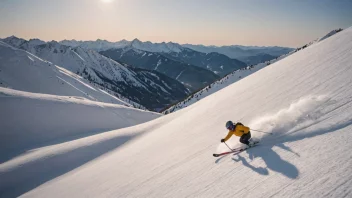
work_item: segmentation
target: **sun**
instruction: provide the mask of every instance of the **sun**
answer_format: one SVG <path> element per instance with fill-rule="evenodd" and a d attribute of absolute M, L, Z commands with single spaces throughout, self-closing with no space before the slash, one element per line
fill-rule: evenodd
<path fill-rule="evenodd" d="M 110 3 L 114 1 L 115 0 L 100 0 L 105 3 Z"/>

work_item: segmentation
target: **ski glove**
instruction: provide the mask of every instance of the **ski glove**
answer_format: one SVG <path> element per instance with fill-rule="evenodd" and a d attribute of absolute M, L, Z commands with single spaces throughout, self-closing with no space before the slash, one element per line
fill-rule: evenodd
<path fill-rule="evenodd" d="M 225 139 L 221 139 L 221 143 L 225 142 Z"/>

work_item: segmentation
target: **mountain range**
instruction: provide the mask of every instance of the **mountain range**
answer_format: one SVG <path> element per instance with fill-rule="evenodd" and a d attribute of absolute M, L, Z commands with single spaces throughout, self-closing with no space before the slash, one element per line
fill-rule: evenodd
<path fill-rule="evenodd" d="M 131 41 L 123 40 L 115 42 L 110 42 L 106 40 L 99 39 L 95 41 L 87 41 L 65 40 L 61 41 L 62 44 L 76 47 L 77 46 L 81 46 L 82 48 L 91 49 L 98 51 L 104 51 L 110 49 L 119 49 L 131 46 L 136 49 L 144 51 L 171 54 L 178 54 L 186 49 L 190 52 L 201 52 L 206 54 L 214 52 L 219 54 L 226 55 L 228 58 L 225 59 L 224 65 L 228 64 L 227 59 L 236 59 L 247 64 L 248 65 L 252 65 L 267 61 L 280 56 L 289 52 L 293 50 L 293 48 L 286 47 L 270 46 L 266 47 L 250 46 L 233 45 L 227 46 L 210 46 L 187 44 L 180 44 L 171 42 L 153 43 L 149 41 L 143 42 L 137 39 Z M 200 62 L 198 61 L 195 63 L 194 61 L 189 64 L 193 64 L 197 66 L 204 64 L 207 65 L 207 61 Z M 242 63 L 236 63 L 240 65 Z"/>
<path fill-rule="evenodd" d="M 179 44 L 170 42 L 166 43 L 161 43 L 143 42 L 137 39 L 130 41 L 124 40 L 117 42 L 110 42 L 105 40 L 89 41 L 84 41 L 66 40 L 58 42 L 54 41 L 47 42 L 37 39 L 24 40 L 14 36 L 2 39 L 2 41 L 16 48 L 32 54 L 45 62 L 47 62 L 73 73 L 81 77 L 90 83 L 122 101 L 126 104 L 145 109 L 145 108 L 157 111 L 183 99 L 193 92 L 197 91 L 207 86 L 222 77 L 236 70 L 244 68 L 252 60 L 264 61 L 251 53 L 255 58 L 246 59 L 245 62 L 231 58 L 223 54 L 216 52 L 200 52 Z M 37 86 L 34 92 L 57 94 L 54 92 L 50 92 L 41 90 L 41 86 Z M 255 47 L 242 47 L 249 51 L 254 51 L 259 50 Z M 270 51 L 270 46 L 258 49 Z M 276 56 L 267 55 L 269 60 Z M 10 88 L 13 84 L 4 82 Z M 23 91 L 30 91 L 23 88 L 17 88 Z M 276 51 L 278 47 L 274 47 L 272 51 Z"/>
<path fill-rule="evenodd" d="M 187 96 L 190 92 L 184 85 L 162 74 L 155 71 L 148 71 L 125 66 L 102 55 L 95 51 L 86 49 L 79 47 L 72 47 L 64 45 L 54 41 L 46 43 L 38 42 L 35 40 L 28 41 L 14 37 L 10 37 L 2 40 L 2 41 L 18 49 L 2 46 L 1 50 L 6 51 L 13 50 L 14 56 L 2 56 L 3 60 L 1 66 L 2 69 L 8 65 L 3 65 L 5 60 L 10 60 L 18 58 L 15 54 L 27 54 L 27 52 L 39 57 L 38 59 L 51 65 L 57 66 L 84 78 L 98 87 L 110 92 L 113 95 L 131 104 L 136 107 L 142 106 L 156 111 L 164 106 L 177 101 Z M 31 81 L 38 83 L 34 92 L 43 93 L 49 93 L 43 89 L 46 79 L 51 77 L 55 78 L 55 74 L 47 74 L 43 73 L 35 78 L 26 72 L 30 66 L 29 62 L 24 64 L 16 71 L 11 71 L 7 74 L 3 72 L 3 76 L 13 72 L 23 75 L 28 75 L 28 79 L 32 77 Z M 17 87 L 18 90 L 27 91 L 25 81 L 22 86 Z M 9 87 L 13 87 L 13 84 L 4 82 Z M 51 94 L 62 95 L 52 90 Z M 15 83 L 21 82 L 21 78 L 16 78 L 20 81 Z"/>

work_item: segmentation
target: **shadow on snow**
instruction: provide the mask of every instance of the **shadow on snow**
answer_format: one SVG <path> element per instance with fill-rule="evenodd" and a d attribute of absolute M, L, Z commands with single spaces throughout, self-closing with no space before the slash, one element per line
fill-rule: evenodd
<path fill-rule="evenodd" d="M 126 135 L 117 137 L 87 146 L 78 148 L 70 151 L 61 153 L 57 155 L 47 157 L 31 162 L 24 164 L 1 174 L 0 187 L 0 197 L 17 197 L 41 185 L 82 165 L 108 152 L 117 148 L 135 137 Z"/>

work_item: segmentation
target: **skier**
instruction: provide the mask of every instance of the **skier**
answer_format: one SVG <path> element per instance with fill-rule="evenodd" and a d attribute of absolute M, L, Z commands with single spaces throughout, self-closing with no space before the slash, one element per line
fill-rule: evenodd
<path fill-rule="evenodd" d="M 221 139 L 221 141 L 222 143 L 227 141 L 227 140 L 231 138 L 232 135 L 239 136 L 240 138 L 240 142 L 249 146 L 250 147 L 254 145 L 254 143 L 253 141 L 249 141 L 251 137 L 250 128 L 246 126 L 239 122 L 235 124 L 231 121 L 229 121 L 226 123 L 226 127 L 229 131 L 227 136 L 223 139 Z"/>

